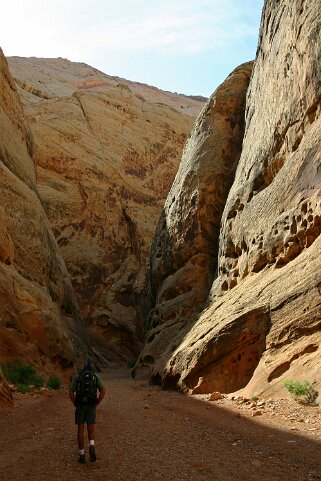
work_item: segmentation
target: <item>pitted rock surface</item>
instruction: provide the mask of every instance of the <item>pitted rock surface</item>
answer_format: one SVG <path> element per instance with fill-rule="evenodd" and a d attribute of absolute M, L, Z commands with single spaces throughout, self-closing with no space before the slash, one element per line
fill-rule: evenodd
<path fill-rule="evenodd" d="M 320 39 L 320 7 L 318 2 L 284 2 L 278 7 L 271 2 L 266 2 L 262 18 L 261 39 L 252 80 L 249 90 L 247 108 L 247 125 L 242 154 L 234 183 L 228 198 L 223 216 L 219 266 L 220 281 L 213 292 L 232 288 L 249 274 L 258 272 L 267 266 L 280 268 L 291 261 L 312 244 L 321 232 L 320 201 L 321 174 L 320 169 L 320 120 L 321 80 L 318 66 L 321 58 Z"/>
<path fill-rule="evenodd" d="M 214 280 L 205 310 L 200 315 L 191 310 L 180 315 L 181 329 L 178 333 L 169 323 L 166 331 L 161 328 L 146 345 L 143 354 L 153 367 L 153 380 L 165 386 L 192 389 L 198 386 L 198 392 L 213 392 L 231 392 L 240 390 L 248 396 L 282 392 L 284 379 L 306 379 L 320 388 L 320 358 L 321 290 L 320 238 L 321 226 L 321 185 L 320 154 L 321 120 L 320 116 L 321 86 L 320 68 L 321 52 L 320 32 L 321 28 L 320 4 L 317 0 L 309 2 L 287 0 L 282 2 L 266 1 L 263 12 L 257 56 L 247 96 L 246 125 L 242 153 L 222 217 L 217 275 Z M 206 223 L 200 227 L 207 229 Z"/>

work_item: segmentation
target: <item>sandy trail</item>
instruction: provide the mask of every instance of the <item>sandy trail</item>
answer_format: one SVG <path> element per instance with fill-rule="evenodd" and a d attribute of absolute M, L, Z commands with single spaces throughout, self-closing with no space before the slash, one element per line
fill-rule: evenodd
<path fill-rule="evenodd" d="M 76 427 L 74 423 L 74 409 L 68 398 L 67 390 L 61 390 L 50 397 L 39 395 L 16 396 L 16 406 L 12 411 L 0 412 L 0 481 L 159 481 L 242 481 L 273 480 L 310 481 L 321 480 L 321 444 L 307 437 L 264 425 L 261 421 L 237 416 L 235 412 L 173 392 L 165 392 L 149 386 L 147 381 L 131 380 L 128 371 L 109 371 L 103 375 L 107 388 L 106 398 L 98 409 L 96 447 L 98 459 L 96 463 L 81 465 L 77 464 Z"/>

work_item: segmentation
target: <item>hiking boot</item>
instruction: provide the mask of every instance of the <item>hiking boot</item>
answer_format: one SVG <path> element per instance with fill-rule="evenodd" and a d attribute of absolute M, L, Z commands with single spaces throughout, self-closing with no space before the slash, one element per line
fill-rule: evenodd
<path fill-rule="evenodd" d="M 97 458 L 96 459 L 95 446 L 91 445 L 89 448 L 90 460 L 91 462 L 95 462 Z"/>
<path fill-rule="evenodd" d="M 85 464 L 85 454 L 80 454 L 79 457 L 78 462 L 81 464 Z"/>

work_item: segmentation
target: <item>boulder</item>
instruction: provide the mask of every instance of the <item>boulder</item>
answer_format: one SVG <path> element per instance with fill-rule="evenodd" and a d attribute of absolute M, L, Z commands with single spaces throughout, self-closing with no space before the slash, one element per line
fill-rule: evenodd
<path fill-rule="evenodd" d="M 223 398 L 223 395 L 219 392 L 213 392 L 210 396 L 209 401 L 215 401 L 219 400 Z"/>

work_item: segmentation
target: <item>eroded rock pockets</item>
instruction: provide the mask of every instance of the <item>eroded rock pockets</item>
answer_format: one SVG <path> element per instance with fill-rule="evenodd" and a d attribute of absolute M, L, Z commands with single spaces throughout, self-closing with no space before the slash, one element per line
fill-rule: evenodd
<path fill-rule="evenodd" d="M 256 273 L 268 266 L 282 267 L 292 260 L 312 244 L 321 233 L 320 212 L 320 152 L 319 147 L 320 123 L 321 82 L 318 66 L 321 60 L 320 37 L 320 14 L 316 16 L 315 11 L 321 11 L 317 3 L 293 2 L 284 2 L 278 7 L 267 1 L 263 13 L 259 48 L 248 96 L 246 131 L 241 159 L 223 216 L 219 265 L 220 287 L 223 291 L 234 287 L 251 272 Z"/>
<path fill-rule="evenodd" d="M 189 390 L 199 384 L 198 377 L 203 379 L 201 385 L 207 382 L 210 390 L 224 390 L 239 389 L 248 381 L 243 389 L 251 393 L 273 392 L 281 389 L 283 380 L 288 376 L 303 376 L 312 382 L 315 372 L 314 365 L 320 366 L 319 346 L 320 342 L 320 262 L 318 254 L 320 247 L 321 181 L 320 156 L 321 121 L 320 116 L 321 82 L 319 66 L 321 58 L 320 26 L 320 6 L 317 0 L 309 2 L 287 0 L 277 3 L 266 0 L 263 12 L 258 51 L 247 95 L 246 124 L 242 153 L 226 203 L 221 223 L 218 271 L 207 300 L 207 309 L 200 315 L 192 314 L 192 308 L 183 313 L 176 311 L 180 333 L 170 322 L 162 324 L 159 314 L 159 326 L 154 326 L 152 341 L 146 344 L 143 354 L 154 360 L 153 375 L 164 383 L 168 375 L 173 385 L 184 388 L 185 379 Z M 229 352 L 234 333 L 234 320 L 252 311 L 259 312 L 265 307 L 269 309 L 271 318 L 270 327 L 263 337 L 257 340 L 258 346 L 266 346 L 257 349 L 257 366 L 246 381 L 246 363 L 239 367 L 238 381 L 233 385 L 231 373 L 234 358 Z M 179 275 L 175 265 L 179 255 L 172 262 L 173 269 L 172 278 Z M 226 371 L 226 376 L 220 376 L 220 368 Z M 215 356 L 217 351 L 223 354 L 219 357 Z M 176 224 L 183 224 L 180 217 Z"/>
<path fill-rule="evenodd" d="M 283 380 L 291 378 L 306 379 L 319 385 L 318 371 L 321 364 L 319 349 L 320 343 L 321 307 L 321 280 L 320 276 L 321 262 L 319 254 L 321 240 L 320 235 L 317 240 L 299 256 L 281 269 L 264 270 L 245 279 L 242 284 L 242 289 L 238 286 L 218 298 L 214 298 L 207 309 L 173 337 L 173 342 L 154 358 L 145 352 L 147 360 L 152 367 L 152 381 L 166 388 L 173 388 L 194 393 L 206 393 L 216 391 L 228 393 L 241 390 L 246 396 L 270 396 L 283 391 Z"/>

